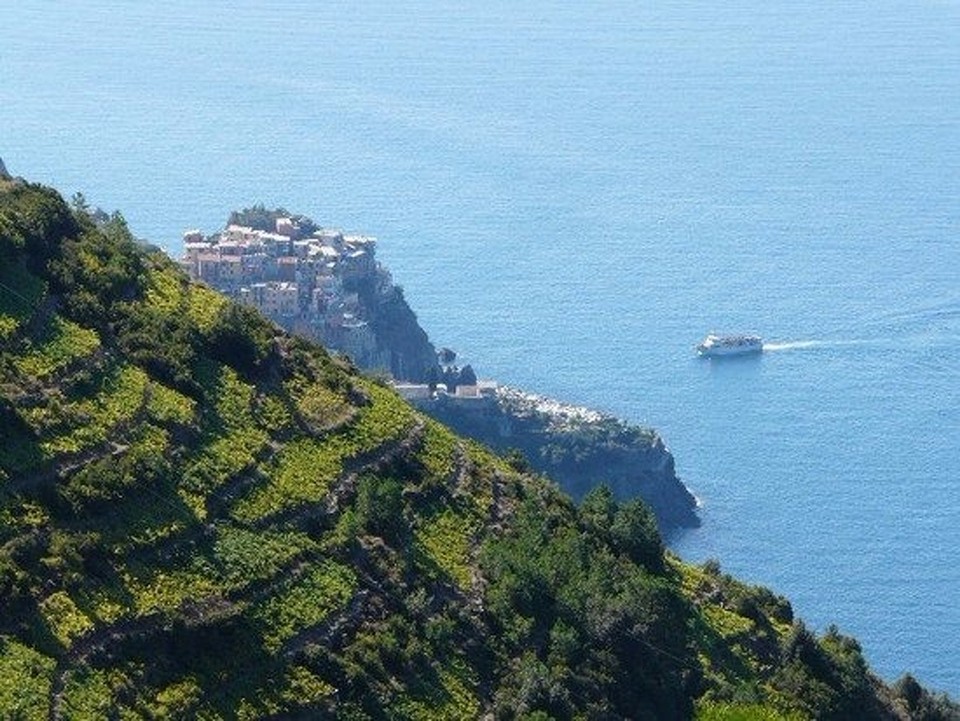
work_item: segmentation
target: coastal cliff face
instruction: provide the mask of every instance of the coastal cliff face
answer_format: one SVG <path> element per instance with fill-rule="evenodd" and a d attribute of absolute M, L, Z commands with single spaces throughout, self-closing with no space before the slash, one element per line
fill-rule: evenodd
<path fill-rule="evenodd" d="M 439 371 L 436 351 L 406 300 L 400 287 L 389 281 L 388 274 L 385 282 L 361 286 L 358 294 L 362 305 L 366 311 L 377 354 L 368 364 L 362 357 L 355 361 L 363 368 L 379 368 L 388 369 L 393 378 L 423 382 L 433 378 Z"/>
<path fill-rule="evenodd" d="M 577 500 L 599 484 L 607 484 L 618 499 L 640 497 L 652 508 L 662 532 L 671 528 L 699 526 L 699 520 L 695 513 L 696 499 L 676 475 L 674 459 L 655 430 L 631 425 L 607 415 L 510 388 L 499 388 L 494 398 L 466 399 L 444 396 L 418 403 L 421 409 L 463 435 L 480 441 L 501 452 L 515 449 L 521 452 L 535 471 L 548 475 Z"/>

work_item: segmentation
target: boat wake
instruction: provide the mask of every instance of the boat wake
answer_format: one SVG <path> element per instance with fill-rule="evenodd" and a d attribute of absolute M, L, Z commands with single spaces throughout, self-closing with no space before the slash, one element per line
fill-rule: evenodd
<path fill-rule="evenodd" d="M 770 352 L 821 347 L 827 344 L 823 341 L 811 340 L 805 340 L 803 341 L 798 341 L 774 343 L 763 343 L 763 352 Z"/>
<path fill-rule="evenodd" d="M 763 343 L 763 352 L 769 352 L 808 349 L 830 349 L 850 347 L 876 346 L 890 343 L 892 339 L 878 338 L 876 339 L 819 340 L 805 340 L 767 343 Z"/>

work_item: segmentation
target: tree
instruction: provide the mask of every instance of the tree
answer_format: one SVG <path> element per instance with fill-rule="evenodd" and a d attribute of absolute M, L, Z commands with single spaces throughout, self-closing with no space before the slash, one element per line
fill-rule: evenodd
<path fill-rule="evenodd" d="M 609 533 L 610 529 L 617 506 L 610 487 L 605 484 L 601 484 L 590 490 L 582 499 L 579 510 L 581 519 L 586 526 L 591 530 L 605 535 Z"/>
<path fill-rule="evenodd" d="M 85 214 L 89 212 L 90 206 L 85 196 L 82 192 L 78 191 L 71 197 L 71 206 L 75 212 L 81 213 Z"/>
<path fill-rule="evenodd" d="M 659 572 L 664 568 L 664 549 L 653 514 L 643 501 L 638 498 L 626 502 L 616 510 L 610 529 L 613 544 L 635 562 L 649 570 Z"/>
<path fill-rule="evenodd" d="M 365 476 L 361 481 L 359 486 L 356 506 L 358 520 L 362 528 L 370 534 L 379 536 L 389 543 L 401 539 L 406 528 L 403 512 L 402 485 L 394 479 Z"/>
<path fill-rule="evenodd" d="M 264 367 L 266 361 L 273 350 L 273 328 L 253 308 L 236 303 L 231 303 L 221 310 L 209 334 L 212 351 L 217 360 L 229 365 L 248 377 L 257 377 Z"/>
<path fill-rule="evenodd" d="M 477 384 L 477 377 L 470 364 L 468 364 L 460 370 L 458 381 L 458 385 L 473 386 Z"/>

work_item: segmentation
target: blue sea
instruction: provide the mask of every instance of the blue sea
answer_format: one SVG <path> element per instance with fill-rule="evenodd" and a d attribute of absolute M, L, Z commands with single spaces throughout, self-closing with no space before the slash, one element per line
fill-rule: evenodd
<path fill-rule="evenodd" d="M 0 45 L 0 154 L 10 170 L 124 214 L 134 232 L 176 253 L 184 229 L 217 230 L 233 208 L 260 202 L 308 214 L 322 223 L 379 236 L 379 252 L 435 342 L 453 347 L 484 376 L 656 426 L 676 456 L 678 472 L 701 501 L 702 527 L 668 539 L 686 560 L 718 559 L 723 569 L 788 595 L 808 625 L 821 631 L 832 623 L 861 640 L 870 663 L 888 680 L 908 670 L 932 687 L 960 696 L 960 4 L 957 0 L 840 0 L 823 4 L 790 0 L 526 2 L 330 2 L 19 0 L 4 8 Z M 720 362 L 696 359 L 691 346 L 710 330 L 760 333 L 770 345 L 761 357 Z"/>

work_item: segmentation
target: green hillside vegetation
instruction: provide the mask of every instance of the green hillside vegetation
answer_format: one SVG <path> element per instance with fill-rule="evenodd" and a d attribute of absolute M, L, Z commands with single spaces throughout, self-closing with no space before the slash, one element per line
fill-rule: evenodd
<path fill-rule="evenodd" d="M 346 718 L 351 719 L 619 719 L 958 718 L 956 706 L 906 678 L 890 688 L 870 674 L 856 642 L 832 629 L 819 639 L 794 618 L 787 600 L 721 574 L 715 564 L 692 567 L 665 553 L 653 517 L 640 501 L 618 502 L 606 488 L 595 489 L 577 506 L 546 479 L 524 474 L 476 444 L 462 440 L 324 349 L 286 335 L 251 311 L 187 281 L 170 259 L 134 244 L 120 215 L 95 219 L 43 187 L 10 182 L 0 195 L 0 719 Z"/>

